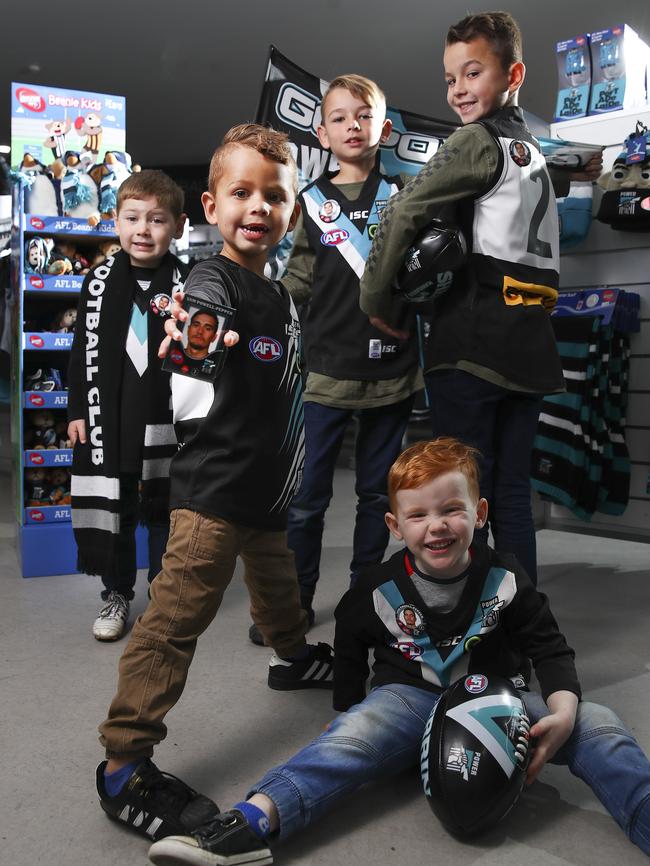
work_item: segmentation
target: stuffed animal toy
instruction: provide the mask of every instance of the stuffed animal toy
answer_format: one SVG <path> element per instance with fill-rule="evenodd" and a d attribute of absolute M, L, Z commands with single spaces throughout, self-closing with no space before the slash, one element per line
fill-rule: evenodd
<path fill-rule="evenodd" d="M 623 231 L 650 231 L 650 131 L 638 120 L 635 132 L 631 133 L 625 141 L 623 150 L 617 157 L 610 172 L 606 172 L 598 179 L 598 183 L 604 191 L 596 218 L 603 222 L 610 224 L 612 228 Z"/>
<path fill-rule="evenodd" d="M 38 410 L 31 413 L 31 422 L 33 433 L 33 440 L 32 449 L 43 449 L 56 448 L 57 433 L 56 435 L 54 414 L 48 410 Z"/>
<path fill-rule="evenodd" d="M 56 447 L 66 449 L 72 448 L 72 442 L 68 437 L 67 428 L 67 424 L 65 420 L 55 421 Z"/>
<path fill-rule="evenodd" d="M 50 489 L 45 467 L 34 467 L 25 470 L 25 504 L 28 506 L 51 505 L 49 497 Z"/>
<path fill-rule="evenodd" d="M 89 175 L 94 179 L 99 191 L 99 214 L 93 214 L 87 221 L 92 225 L 97 225 L 100 219 L 107 220 L 115 219 L 117 215 L 117 192 L 123 181 L 135 171 L 139 171 L 139 166 L 133 167 L 130 155 L 126 152 L 112 151 L 107 151 L 103 163 L 95 166 L 89 170 Z"/>
<path fill-rule="evenodd" d="M 70 473 L 65 469 L 61 467 L 57 467 L 50 470 L 48 479 L 50 486 L 48 497 L 51 505 L 67 505 L 71 504 L 70 483 Z"/>
<path fill-rule="evenodd" d="M 25 391 L 40 391 L 47 392 L 63 390 L 63 386 L 61 374 L 59 370 L 55 368 L 39 368 L 34 373 L 25 375 Z"/>
<path fill-rule="evenodd" d="M 85 168 L 77 151 L 68 150 L 48 168 L 55 183 L 59 182 L 61 197 L 60 215 L 85 217 L 87 213 L 96 209 L 96 195 L 93 181 L 87 176 Z M 86 205 L 86 210 L 82 213 L 79 209 Z"/>
<path fill-rule="evenodd" d="M 75 275 L 85 275 L 90 270 L 90 263 L 87 258 L 80 253 L 75 243 L 71 241 L 59 241 L 53 251 L 51 261 L 48 269 L 48 273 L 71 273 Z"/>
<path fill-rule="evenodd" d="M 92 267 L 95 267 L 105 262 L 109 258 L 117 253 L 122 248 L 116 240 L 108 240 L 101 243 L 100 244 L 97 252 L 92 262 Z"/>
<path fill-rule="evenodd" d="M 77 316 L 77 312 L 76 308 L 68 308 L 58 312 L 52 324 L 51 331 L 55 333 L 69 333 L 74 332 Z"/>
<path fill-rule="evenodd" d="M 54 242 L 53 238 L 47 237 L 33 237 L 26 242 L 25 249 L 25 254 L 24 269 L 26 273 L 47 273 L 54 247 Z"/>
<path fill-rule="evenodd" d="M 56 190 L 52 180 L 43 164 L 29 154 L 25 154 L 18 168 L 10 173 L 11 178 L 24 188 L 25 210 L 29 214 L 52 215 L 58 215 Z"/>

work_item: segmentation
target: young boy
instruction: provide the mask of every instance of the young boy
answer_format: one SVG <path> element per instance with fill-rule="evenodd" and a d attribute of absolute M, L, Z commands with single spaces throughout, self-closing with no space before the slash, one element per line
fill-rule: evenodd
<path fill-rule="evenodd" d="M 170 532 L 161 572 L 151 586 L 151 602 L 136 624 L 120 664 L 118 690 L 100 730 L 108 761 L 98 766 L 97 783 L 101 804 L 109 815 L 156 839 L 196 822 L 197 794 L 186 786 L 178 797 L 179 780 L 168 780 L 148 759 L 167 732 L 162 720 L 181 695 L 198 638 L 214 618 L 234 571 L 237 555 L 242 557 L 254 621 L 275 653 L 269 666 L 268 685 L 275 689 L 332 688 L 332 657 L 329 645 L 306 645 L 307 615 L 300 607 L 293 555 L 286 543 L 286 512 L 299 479 L 303 448 L 298 352 L 299 326 L 295 308 L 285 289 L 263 277 L 267 253 L 295 223 L 297 171 L 285 135 L 251 123 L 232 128 L 210 162 L 209 191 L 201 196 L 207 221 L 219 227 L 225 243 L 219 256 L 196 265 L 186 282 L 186 291 L 197 298 L 234 307 L 236 332 L 228 332 L 225 340 L 232 348 L 215 383 L 178 375 L 172 377 L 174 420 L 181 447 L 171 463 Z M 259 349 L 261 344 L 275 346 L 270 358 Z"/>
<path fill-rule="evenodd" d="M 343 598 L 336 611 L 334 708 L 343 711 L 322 735 L 251 788 L 246 801 L 221 814 L 189 836 L 171 837 L 151 846 L 150 859 L 157 864 L 271 864 L 268 837 L 282 839 L 318 819 L 335 802 L 365 784 L 417 766 L 425 724 L 443 689 L 472 672 L 512 677 L 517 674 L 520 651 L 532 657 L 542 695 L 523 689 L 535 745 L 527 779 L 532 783 L 547 760 L 568 765 L 572 773 L 585 781 L 634 843 L 650 854 L 650 763 L 618 718 L 608 708 L 580 701 L 580 688 L 574 665 L 574 655 L 557 626 L 546 597 L 538 592 L 514 557 L 500 554 L 472 538 L 488 517 L 487 501 L 480 497 L 476 451 L 451 438 L 417 443 L 403 452 L 392 467 L 388 480 L 390 507 L 385 519 L 393 536 L 407 545 L 384 563 L 365 572 Z M 371 692 L 366 696 L 369 649 L 375 651 Z M 415 627 L 402 615 L 408 609 L 415 615 Z"/>
<path fill-rule="evenodd" d="M 169 462 L 177 447 L 171 416 L 169 374 L 162 371 L 157 356 L 166 314 L 153 300 L 170 299 L 174 290 L 181 287 L 188 268 L 168 251 L 172 239 L 181 236 L 185 220 L 182 189 L 161 171 L 147 170 L 131 175 L 118 189 L 116 226 L 122 249 L 88 274 L 82 287 L 69 366 L 68 435 L 74 446 L 72 478 L 72 519 L 78 550 L 78 567 L 87 573 L 100 575 L 104 588 L 101 595 L 104 603 L 93 625 L 93 635 L 100 641 L 116 640 L 124 633 L 137 574 L 135 531 L 141 516 L 147 521 L 149 536 L 149 583 L 158 574 L 169 531 Z"/>
<path fill-rule="evenodd" d="M 294 234 L 294 247 L 283 282 L 297 305 L 307 304 L 302 321 L 308 374 L 304 398 L 306 452 L 302 484 L 288 514 L 288 540 L 295 554 L 302 604 L 313 623 L 313 599 L 319 574 L 324 517 L 332 495 L 333 475 L 346 428 L 353 414 L 358 420 L 355 461 L 357 506 L 350 574 L 353 582 L 363 567 L 381 562 L 389 538 L 383 517 L 386 507 L 386 476 L 401 447 L 415 394 L 422 386 L 415 338 L 405 342 L 389 338 L 370 324 L 359 308 L 359 280 L 382 209 L 402 184 L 401 178 L 382 175 L 378 166 L 378 149 L 391 133 L 391 121 L 386 118 L 386 98 L 375 82 L 359 75 L 336 76 L 323 96 L 318 137 L 322 146 L 331 150 L 340 165 L 336 172 L 325 172 L 300 194 L 301 212 Z M 253 628 L 251 638 L 260 642 Z"/>
<path fill-rule="evenodd" d="M 536 545 L 530 493 L 530 461 L 542 395 L 564 391 L 562 370 L 548 314 L 557 299 L 559 260 L 558 222 L 556 204 L 543 155 L 526 126 L 517 98 L 525 76 L 519 28 L 509 12 L 491 12 L 470 15 L 448 30 L 444 59 L 448 103 L 462 123 L 418 175 L 386 207 L 361 280 L 361 306 L 375 326 L 395 334 L 395 325 L 389 325 L 391 286 L 414 236 L 446 205 L 456 205 L 458 219 L 470 242 L 471 255 L 461 284 L 437 300 L 425 353 L 425 379 L 430 404 L 433 435 L 452 435 L 477 447 L 481 453 L 481 492 L 492 504 L 490 525 L 497 550 L 515 553 L 534 582 L 536 578 Z M 477 535 L 487 542 L 487 525 Z"/>

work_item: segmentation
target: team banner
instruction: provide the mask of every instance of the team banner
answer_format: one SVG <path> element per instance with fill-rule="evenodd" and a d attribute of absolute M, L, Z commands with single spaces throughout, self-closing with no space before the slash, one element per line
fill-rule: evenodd
<path fill-rule="evenodd" d="M 337 159 L 330 152 L 321 147 L 316 131 L 321 121 L 321 100 L 329 82 L 308 73 L 271 46 L 264 84 L 257 112 L 257 122 L 269 125 L 288 134 L 298 167 L 300 188 L 314 180 L 325 170 L 334 171 L 338 169 Z M 451 123 L 388 107 L 387 114 L 393 125 L 391 136 L 380 149 L 381 168 L 386 175 L 406 174 L 415 175 L 426 162 L 433 156 L 444 141 L 457 127 Z M 269 277 L 280 277 L 291 249 L 292 239 L 289 234 L 275 251 L 275 260 L 269 264 Z"/>
<path fill-rule="evenodd" d="M 300 175 L 301 186 L 314 180 L 325 170 L 337 170 L 336 158 L 321 147 L 316 132 L 321 118 L 320 107 L 322 96 L 329 83 L 303 70 L 271 45 L 265 80 L 257 113 L 257 122 L 268 124 L 289 134 Z M 386 175 L 405 174 L 415 175 L 436 152 L 442 143 L 456 128 L 455 124 L 388 107 L 387 114 L 393 125 L 392 135 L 380 150 L 382 170 Z"/>

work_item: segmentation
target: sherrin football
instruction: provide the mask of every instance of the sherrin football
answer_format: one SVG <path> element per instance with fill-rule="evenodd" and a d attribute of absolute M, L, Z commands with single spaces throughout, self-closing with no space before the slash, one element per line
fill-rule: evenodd
<path fill-rule="evenodd" d="M 511 809 L 521 793 L 530 759 L 529 738 L 530 723 L 521 696 L 508 679 L 472 674 L 458 681 L 443 693 L 427 722 L 421 746 L 421 775 L 425 794 L 432 810 L 448 831 L 459 837 L 471 837 L 494 827 Z"/>
<path fill-rule="evenodd" d="M 434 219 L 416 238 L 406 254 L 404 262 L 396 278 L 395 294 L 411 304 L 424 304 L 447 291 L 453 286 L 454 275 L 463 265 L 467 258 L 467 245 L 465 237 L 458 226 L 443 219 Z"/>

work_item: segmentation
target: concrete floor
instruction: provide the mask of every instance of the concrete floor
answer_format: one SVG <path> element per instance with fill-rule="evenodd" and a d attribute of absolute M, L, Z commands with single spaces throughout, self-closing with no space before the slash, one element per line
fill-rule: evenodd
<path fill-rule="evenodd" d="M 80 575 L 21 579 L 14 549 L 11 505 L 7 502 L 0 513 L 0 562 L 2 685 L 0 708 L 1 773 L 0 778 L 0 863 L 4 866 L 145 866 L 148 842 L 108 820 L 99 808 L 94 787 L 94 767 L 103 756 L 95 734 L 114 691 L 117 663 L 125 643 L 101 644 L 93 640 L 90 629 L 98 606 L 98 580 Z M 565 866 L 641 866 L 648 859 L 628 842 L 588 789 L 564 768 L 547 767 L 496 832 L 471 845 L 457 842 L 438 825 L 421 794 L 417 770 L 409 769 L 393 782 L 367 788 L 334 811 L 316 827 L 275 849 L 275 863 L 291 866 L 372 866 L 392 862 L 418 866 Z M 177 774 L 227 808 L 270 766 L 284 759 L 320 731 L 332 715 L 329 692 L 280 693 L 266 688 L 268 651 L 248 643 L 247 597 L 241 581 L 235 578 L 215 623 L 201 640 L 182 701 L 168 716 L 169 736 L 156 752 L 158 766 Z M 650 546 L 542 530 L 539 534 L 540 583 L 576 653 L 587 698 L 612 706 L 633 730 L 646 752 L 650 752 L 650 644 L 648 633 Z M 323 570 L 311 640 L 332 640 L 333 609 L 346 585 L 351 538 L 353 490 L 351 470 L 337 470 L 337 487 L 326 531 Z M 134 616 L 145 606 L 146 579 L 140 572 Z"/>

